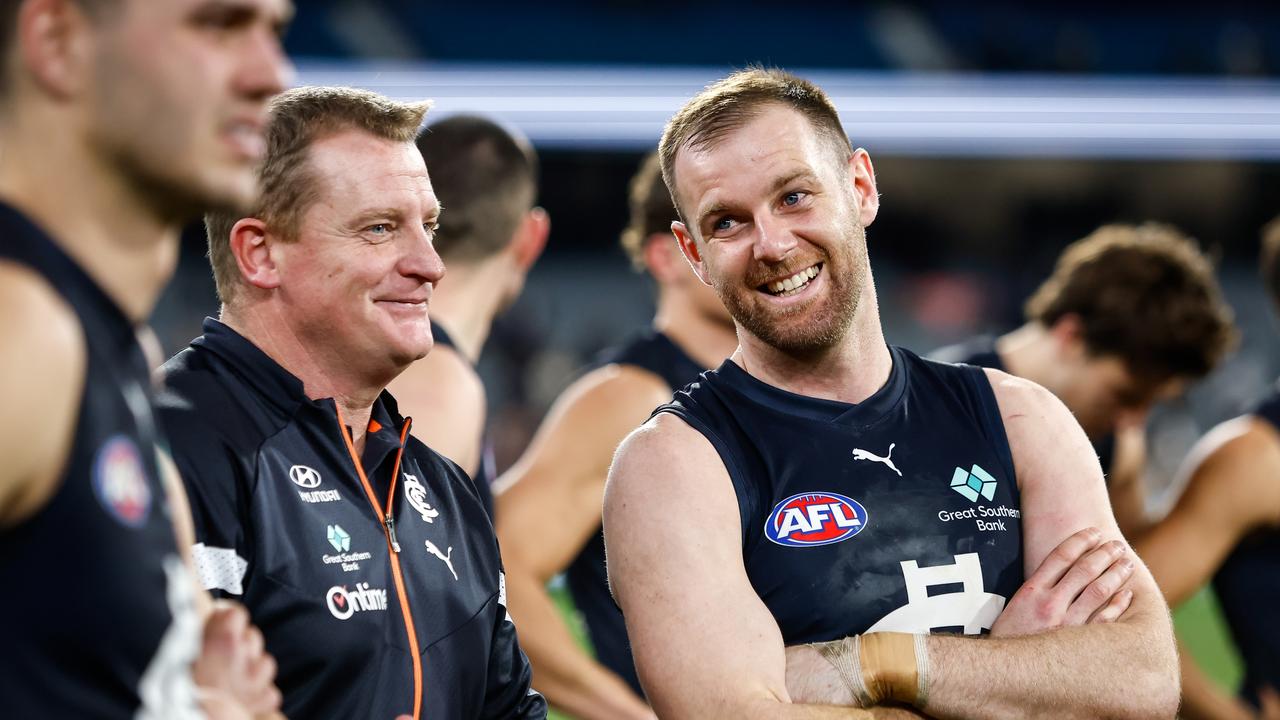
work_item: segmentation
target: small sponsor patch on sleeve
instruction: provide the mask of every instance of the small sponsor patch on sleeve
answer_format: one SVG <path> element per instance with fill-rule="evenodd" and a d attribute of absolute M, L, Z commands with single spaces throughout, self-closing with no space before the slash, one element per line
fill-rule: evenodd
<path fill-rule="evenodd" d="M 242 583 L 248 566 L 247 560 L 239 556 L 234 549 L 207 546 L 202 543 L 197 543 L 192 546 L 192 555 L 197 575 L 203 587 L 207 590 L 220 590 L 235 595 L 243 595 Z"/>

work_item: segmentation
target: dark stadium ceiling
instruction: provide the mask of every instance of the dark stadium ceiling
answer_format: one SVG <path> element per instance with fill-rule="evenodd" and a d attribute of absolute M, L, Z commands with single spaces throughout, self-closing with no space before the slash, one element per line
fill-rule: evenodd
<path fill-rule="evenodd" d="M 822 86 L 834 99 L 854 142 L 878 154 L 950 156 L 1174 158 L 1280 160 L 1280 81 L 1242 79 L 1090 76 L 797 71 Z M 644 151 L 655 145 L 667 118 L 691 95 L 728 71 L 722 68 L 684 68 L 498 65 L 300 61 L 298 83 L 360 86 L 403 100 L 434 99 L 433 120 L 461 112 L 483 113 L 518 127 L 540 147 L 562 149 Z"/>

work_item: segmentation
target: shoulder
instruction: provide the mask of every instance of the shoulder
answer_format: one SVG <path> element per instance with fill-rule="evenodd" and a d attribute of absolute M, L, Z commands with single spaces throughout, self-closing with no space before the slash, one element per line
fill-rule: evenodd
<path fill-rule="evenodd" d="M 0 261 L 0 392 L 5 400 L 0 405 L 0 457 L 4 457 L 4 469 L 0 471 L 0 502 L 9 521 L 32 510 L 51 494 L 71 446 L 85 382 L 87 348 L 80 322 L 73 308 L 40 276 L 22 266 Z"/>
<path fill-rule="evenodd" d="M 669 413 L 659 413 L 629 434 L 617 449 L 606 486 L 606 502 L 635 493 L 660 496 L 671 500 L 696 496 L 707 487 L 706 478 L 717 475 L 728 477 L 724 463 L 710 441 L 699 431 L 680 418 Z"/>
<path fill-rule="evenodd" d="M 984 371 L 996 401 L 1020 484 L 1027 478 L 1038 477 L 1051 466 L 1088 470 L 1088 475 L 1095 475 L 1101 482 L 1102 472 L 1095 450 L 1074 416 L 1057 396 L 1035 382 L 987 367 Z"/>
<path fill-rule="evenodd" d="M 572 383 L 562 396 L 566 401 L 581 405 L 591 410 L 602 410 L 620 405 L 627 408 L 643 407 L 645 411 L 651 410 L 661 404 L 670 400 L 673 390 L 660 375 L 635 365 L 612 363 L 593 370 Z"/>
<path fill-rule="evenodd" d="M 485 391 L 481 378 L 473 366 L 453 347 L 438 344 L 423 358 L 413 363 L 389 384 L 388 389 L 396 399 L 405 415 L 424 415 L 430 412 L 438 412 L 442 406 L 455 411 L 468 408 L 483 410 L 485 403 Z"/>
<path fill-rule="evenodd" d="M 1280 433 L 1268 420 L 1252 415 L 1247 415 L 1223 422 L 1211 430 L 1193 447 L 1186 463 L 1190 471 L 1186 493 L 1194 495 L 1204 494 L 1211 502 L 1252 509 L 1249 515 L 1261 522 L 1280 525 Z"/>

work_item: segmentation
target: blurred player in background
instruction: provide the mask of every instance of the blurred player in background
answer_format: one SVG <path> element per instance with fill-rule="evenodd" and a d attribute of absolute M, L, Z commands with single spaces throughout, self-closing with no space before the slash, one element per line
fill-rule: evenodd
<path fill-rule="evenodd" d="M 624 613 L 638 672 L 649 699 L 662 717 L 878 717 L 903 714 L 899 702 L 940 717 L 1170 717 L 1177 707 L 1177 662 L 1167 608 L 1146 569 L 1125 548 L 1108 506 L 1099 464 L 1077 422 L 1053 395 L 1032 383 L 994 370 L 932 362 L 885 344 L 864 236 L 880 205 L 868 153 L 852 146 L 829 99 L 817 86 L 777 70 L 735 72 L 691 99 L 667 125 L 661 145 L 663 172 L 682 220 L 672 228 L 702 281 L 714 287 L 736 322 L 740 346 L 731 358 L 684 390 L 623 442 L 611 468 L 603 505 L 610 585 Z M 1113 624 L 1084 624 L 1107 615 L 1115 602 L 1128 608 Z M 928 633 L 950 627 L 972 636 L 990 629 L 991 639 Z"/>
<path fill-rule="evenodd" d="M 1277 383 L 1250 413 L 1217 425 L 1198 443 L 1186 462 L 1187 485 L 1172 511 L 1135 544 L 1172 607 L 1183 603 L 1210 580 L 1244 663 L 1244 676 L 1237 699 L 1227 696 L 1205 677 L 1189 653 L 1183 651 L 1183 717 L 1198 720 L 1242 720 L 1255 717 L 1280 718 L 1280 590 L 1280 387 Z M 1264 229 L 1261 257 L 1262 278 L 1273 303 L 1280 309 L 1280 221 L 1279 217 Z"/>
<path fill-rule="evenodd" d="M 525 277 L 545 247 L 551 224 L 544 209 L 533 206 L 537 196 L 537 157 L 528 140 L 483 117 L 459 115 L 431 124 L 416 141 L 430 169 L 433 186 L 445 209 L 433 243 L 449 271 L 431 298 L 431 320 L 434 348 L 428 356 L 412 365 L 388 386 L 404 415 L 415 418 L 415 434 L 433 449 L 458 463 L 473 478 L 492 518 L 492 485 L 496 475 L 493 452 L 486 430 L 486 395 L 475 367 L 496 316 L 512 304 L 523 289 Z"/>
<path fill-rule="evenodd" d="M 1026 303 L 1027 324 L 998 338 L 982 337 L 932 353 L 935 359 L 998 369 L 1034 382 L 1053 392 L 1071 410 L 1094 445 L 1107 478 L 1108 490 L 1119 527 L 1127 538 L 1136 538 L 1145 525 L 1145 428 L 1147 415 L 1153 403 L 1180 395 L 1189 384 L 1209 374 L 1233 345 L 1236 335 L 1230 308 L 1224 302 L 1211 264 L 1191 240 L 1171 226 L 1149 223 L 1141 225 L 1106 225 L 1065 249 L 1054 271 Z"/>
<path fill-rule="evenodd" d="M 150 371 L 158 359 L 145 321 L 176 263 L 181 225 L 211 207 L 246 207 L 258 193 L 253 167 L 264 151 L 262 128 L 267 100 L 286 85 L 289 69 L 278 38 L 292 9 L 285 0 L 25 0 L 0 3 L 0 94 L 0 397 L 0 574 L 9 588 L 0 620 L 0 715 L 25 718 L 199 718 L 192 676 L 203 689 L 203 709 L 216 718 L 271 712 L 279 705 L 273 666 L 243 609 L 211 608 L 182 560 L 191 523 L 180 488 L 157 453 L 164 443 L 153 422 Z"/>
<path fill-rule="evenodd" d="M 715 293 L 692 273 L 669 229 L 675 214 L 655 153 L 647 157 L 630 184 L 630 222 L 621 240 L 635 268 L 646 271 L 657 285 L 657 307 L 652 326 L 621 346 L 603 352 L 594 368 L 567 388 L 549 413 L 530 447 L 499 483 L 497 523 L 512 610 L 521 620 L 522 642 L 532 661 L 538 686 L 552 704 L 585 720 L 654 717 L 642 699 L 622 616 L 609 593 L 601 528 L 601 506 L 607 469 L 619 442 L 677 389 L 697 379 L 698 374 L 724 360 L 737 344 L 732 321 Z M 583 616 L 596 656 L 594 661 L 575 643 L 546 590 L 548 580 L 565 571 L 574 603 Z"/>

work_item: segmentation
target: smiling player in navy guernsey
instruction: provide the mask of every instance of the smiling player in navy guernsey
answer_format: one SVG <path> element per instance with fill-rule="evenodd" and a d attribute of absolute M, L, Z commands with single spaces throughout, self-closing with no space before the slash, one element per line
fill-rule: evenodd
<path fill-rule="evenodd" d="M 247 717 L 246 712 L 273 713 L 279 703 L 272 666 L 242 608 L 215 607 L 195 584 L 178 537 L 191 529 L 180 486 L 159 454 L 164 442 L 153 418 L 150 371 L 158 359 L 146 320 L 175 265 L 182 225 L 209 208 L 249 204 L 258 189 L 252 168 L 262 152 L 261 122 L 268 97 L 284 88 L 289 71 L 278 39 L 291 10 L 286 0 L 171 0 L 13 0 L 0 4 L 0 385 L 0 575 L 7 589 L 0 613 L 0 716 L 8 718 L 132 718 L 137 720 Z"/>
<path fill-rule="evenodd" d="M 1168 611 L 1146 569 L 1126 550 L 1110 513 L 1097 460 L 1084 434 L 1059 401 L 1037 385 L 995 371 L 930 362 L 884 343 L 863 231 L 875 217 L 879 200 L 869 156 L 851 146 L 831 103 L 818 87 L 780 71 L 747 70 L 716 83 L 685 105 L 668 124 L 661 145 L 664 177 L 683 220 L 672 228 L 697 274 L 715 288 L 737 323 L 740 346 L 731 359 L 677 396 L 619 447 L 606 489 L 604 523 L 611 584 L 625 617 L 641 681 L 660 717 L 749 718 L 914 716 L 918 710 L 939 717 L 1172 717 L 1177 707 L 1177 668 Z M 994 639 L 964 637 L 989 630 Z"/>
<path fill-rule="evenodd" d="M 426 305 L 445 268 L 431 245 L 439 210 L 421 154 L 413 142 L 427 105 L 398 103 L 372 93 L 344 88 L 296 88 L 272 102 L 259 203 L 250 217 L 220 212 L 206 217 L 211 260 L 222 305 L 221 321 L 206 320 L 204 334 L 162 368 L 168 389 L 160 405 L 191 500 L 197 539 L 194 556 L 207 589 L 243 599 L 277 659 L 284 711 L 292 717 L 429 718 L 545 718 L 546 702 L 530 688 L 530 670 L 507 611 L 499 549 L 476 489 L 462 470 L 415 439 L 385 385 L 433 345 Z"/>

